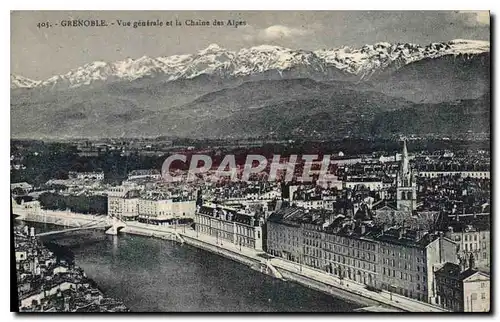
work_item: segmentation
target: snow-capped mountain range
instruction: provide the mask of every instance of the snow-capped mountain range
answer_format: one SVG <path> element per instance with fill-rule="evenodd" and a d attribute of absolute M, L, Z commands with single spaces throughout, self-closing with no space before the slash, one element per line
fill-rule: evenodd
<path fill-rule="evenodd" d="M 296 50 L 277 46 L 263 45 L 237 51 L 231 51 L 213 44 L 195 54 L 191 54 L 152 58 L 146 56 L 136 59 L 129 58 L 121 61 L 111 62 L 96 61 L 74 69 L 63 75 L 56 75 L 40 82 L 17 75 L 11 75 L 11 88 L 48 88 L 61 89 L 93 84 L 93 83 L 126 80 L 130 81 L 144 77 L 164 76 L 167 80 L 190 79 L 202 74 L 215 75 L 222 77 L 250 76 L 269 71 L 275 71 L 279 73 L 296 68 L 326 74 L 332 69 L 359 79 L 368 79 L 375 74 L 389 68 L 395 69 L 426 58 L 434 58 L 450 55 L 473 55 L 490 51 L 490 43 L 486 41 L 456 39 L 448 42 L 434 43 L 425 46 L 409 43 L 392 44 L 384 42 L 364 46 L 360 48 L 346 47 L 331 49 L 322 49 L 314 51 Z"/>

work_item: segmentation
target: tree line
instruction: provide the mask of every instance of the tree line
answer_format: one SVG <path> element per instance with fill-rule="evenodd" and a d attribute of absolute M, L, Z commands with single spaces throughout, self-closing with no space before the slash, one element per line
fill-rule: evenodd
<path fill-rule="evenodd" d="M 65 210 L 69 209 L 73 212 L 87 214 L 107 214 L 107 196 L 95 196 L 97 195 L 89 196 L 72 196 L 74 195 L 66 196 L 49 192 L 45 192 L 40 195 L 38 199 L 41 205 L 44 209 L 55 210 Z"/>

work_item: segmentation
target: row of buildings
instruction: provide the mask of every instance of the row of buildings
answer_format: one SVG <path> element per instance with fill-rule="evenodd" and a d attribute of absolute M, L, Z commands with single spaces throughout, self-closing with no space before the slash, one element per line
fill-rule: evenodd
<path fill-rule="evenodd" d="M 290 203 L 271 209 L 271 202 L 268 208 L 255 212 L 206 203 L 195 212 L 195 228 L 198 233 L 209 235 L 233 244 L 263 250 L 272 255 L 295 263 L 300 266 L 304 265 L 348 281 L 362 284 L 373 290 L 382 290 L 420 301 L 435 304 L 454 311 L 490 311 L 490 281 L 488 272 L 490 265 L 490 213 L 454 214 L 424 208 L 417 198 L 418 189 L 416 172 L 410 167 L 408 154 L 405 143 L 392 194 L 394 199 L 386 199 L 373 203 L 365 203 L 366 198 L 354 203 L 352 196 L 348 199 L 324 195 L 296 199 L 292 197 Z M 290 196 L 304 195 L 303 191 L 291 191 Z"/>
<path fill-rule="evenodd" d="M 454 231 L 443 232 L 439 231 L 430 232 L 413 230 L 398 226 L 392 227 L 376 226 L 371 220 L 358 220 L 327 210 L 312 210 L 296 207 L 286 207 L 271 213 L 268 219 L 264 221 L 265 211 L 251 211 L 247 209 L 236 209 L 220 205 L 206 203 L 195 212 L 195 228 L 197 233 L 215 237 L 218 243 L 230 243 L 240 247 L 249 247 L 292 262 L 310 267 L 345 280 L 363 284 L 374 290 L 384 290 L 417 300 L 439 305 L 451 310 L 460 311 L 489 311 L 490 289 L 489 275 L 479 270 L 473 260 L 465 260 Z M 482 236 L 483 230 L 476 235 L 469 232 L 459 232 L 460 236 Z M 454 298 L 449 298 L 450 286 L 453 290 Z M 457 268 L 449 271 L 450 266 Z"/>

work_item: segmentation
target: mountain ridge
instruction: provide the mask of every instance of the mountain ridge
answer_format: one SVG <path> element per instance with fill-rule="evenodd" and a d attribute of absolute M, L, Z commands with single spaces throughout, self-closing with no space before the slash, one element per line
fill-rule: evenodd
<path fill-rule="evenodd" d="M 113 62 L 95 61 L 81 66 L 61 75 L 55 75 L 45 80 L 32 80 L 22 76 L 11 74 L 11 89 L 19 88 L 58 89 L 64 89 L 126 80 L 131 81 L 146 77 L 162 76 L 166 80 L 190 79 L 203 74 L 214 75 L 225 78 L 257 76 L 267 72 L 275 73 L 279 76 L 291 70 L 298 70 L 298 76 L 320 79 L 342 79 L 358 81 L 368 80 L 388 69 L 397 70 L 409 64 L 428 58 L 438 58 L 444 56 L 475 55 L 491 51 L 489 41 L 455 39 L 447 42 L 434 43 L 424 46 L 411 43 L 394 43 L 381 42 L 370 45 L 365 45 L 359 48 L 345 46 L 331 49 L 320 49 L 312 51 L 268 45 L 263 45 L 232 51 L 213 44 L 204 49 L 192 54 L 165 56 L 153 58 L 145 56 L 135 59 L 129 58 Z"/>

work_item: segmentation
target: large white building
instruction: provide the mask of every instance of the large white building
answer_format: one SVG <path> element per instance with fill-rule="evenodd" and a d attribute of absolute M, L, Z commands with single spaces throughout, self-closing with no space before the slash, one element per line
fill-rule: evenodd
<path fill-rule="evenodd" d="M 333 209 L 334 199 L 330 199 L 316 198 L 318 199 L 308 200 L 294 200 L 293 203 L 295 206 L 306 209 L 327 209 L 331 210 Z"/>
<path fill-rule="evenodd" d="M 69 171 L 68 175 L 70 179 L 89 180 L 95 180 L 99 181 L 104 179 L 104 172 L 77 172 Z"/>
<path fill-rule="evenodd" d="M 160 193 L 152 193 L 146 194 L 140 191 L 139 186 L 131 184 L 111 188 L 108 191 L 108 214 L 119 218 L 123 220 L 136 220 L 155 224 L 176 222 L 177 223 L 193 220 L 196 209 L 196 201 L 192 198 L 173 196 L 167 196 Z"/>
<path fill-rule="evenodd" d="M 343 184 L 343 188 L 352 189 L 357 188 L 355 187 L 363 186 L 372 191 L 379 191 L 383 189 L 384 188 L 384 184 L 381 179 L 375 178 L 350 178 L 349 181 L 344 181 Z"/>
<path fill-rule="evenodd" d="M 138 212 L 139 190 L 133 185 L 125 185 L 123 186 L 114 187 L 108 190 L 108 214 L 119 218 L 123 220 L 136 220 L 138 216 Z"/>
<path fill-rule="evenodd" d="M 152 170 L 135 170 L 131 171 L 128 175 L 128 180 L 145 179 L 157 180 L 161 179 L 161 172 L 155 169 L 150 169 Z"/>
<path fill-rule="evenodd" d="M 195 228 L 198 234 L 202 234 L 214 237 L 217 243 L 231 243 L 235 245 L 235 248 L 244 247 L 253 248 L 259 250 L 263 250 L 263 232 L 262 227 L 264 223 L 264 217 L 248 210 L 238 210 L 233 208 L 212 204 L 205 204 L 197 210 L 195 217 Z"/>
<path fill-rule="evenodd" d="M 138 215 L 139 221 L 160 224 L 181 223 L 194 219 L 196 208 L 196 201 L 192 199 L 177 197 L 170 197 L 166 198 L 159 196 L 152 196 L 150 197 L 142 197 L 138 199 Z"/>
<path fill-rule="evenodd" d="M 460 175 L 463 179 L 468 177 L 473 178 L 486 179 L 490 179 L 490 171 L 421 171 L 417 174 L 421 177 L 434 178 L 436 177 Z"/>

